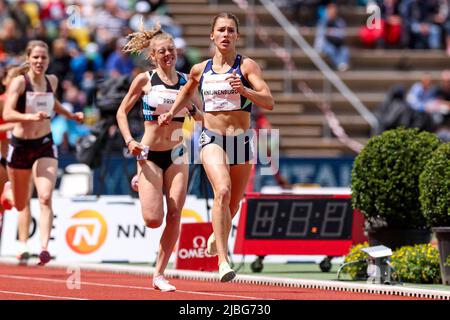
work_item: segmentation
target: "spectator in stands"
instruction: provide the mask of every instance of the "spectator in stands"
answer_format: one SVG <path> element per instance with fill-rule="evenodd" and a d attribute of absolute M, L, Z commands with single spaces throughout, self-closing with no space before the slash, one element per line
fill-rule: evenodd
<path fill-rule="evenodd" d="M 436 133 L 442 140 L 446 142 L 450 142 L 450 70 L 446 70 L 442 71 L 441 76 L 441 80 L 439 85 L 435 90 L 433 99 L 425 106 L 425 111 L 432 114 L 436 127 Z"/>
<path fill-rule="evenodd" d="M 433 132 L 435 128 L 432 118 L 429 114 L 416 110 L 410 107 L 406 100 L 406 88 L 401 84 L 394 84 L 391 88 L 376 113 L 379 120 L 379 126 L 377 134 L 381 134 L 383 131 L 399 127 L 412 128 L 417 128 L 419 129 Z"/>
<path fill-rule="evenodd" d="M 182 30 L 170 16 L 157 12 L 159 11 L 152 10 L 152 4 L 146 1 L 139 1 L 136 5 L 136 13 L 131 18 L 129 24 L 130 28 L 135 31 L 139 30 L 140 23 L 143 20 L 145 28 L 149 29 L 154 27 L 158 22 L 162 27 L 164 31 L 172 35 L 172 37 L 177 38 L 182 36 Z"/>
<path fill-rule="evenodd" d="M 444 41 L 444 47 L 448 56 L 450 56 L 450 2 L 446 0 L 442 0 L 440 9 L 441 15 L 445 17 L 445 21 L 442 25 L 442 29 Z"/>
<path fill-rule="evenodd" d="M 85 51 L 80 50 L 78 46 L 76 45 L 72 47 L 69 46 L 71 58 L 70 66 L 73 73 L 73 80 L 75 84 L 79 87 L 83 87 L 85 85 L 83 83 L 86 77 L 90 78 L 89 74 L 87 75 L 88 72 L 91 73 L 97 77 L 103 74 L 104 64 L 101 56 L 98 52 L 94 53 L 90 51 L 93 46 L 87 45 Z M 93 45 L 96 47 L 96 44 Z"/>
<path fill-rule="evenodd" d="M 317 51 L 329 58 L 336 69 L 340 71 L 345 71 L 349 69 L 349 47 L 345 44 L 346 36 L 346 23 L 342 18 L 338 16 L 338 9 L 336 4 L 332 3 L 327 5 L 326 17 L 318 23 L 314 46 Z"/>
<path fill-rule="evenodd" d="M 416 49 L 438 49 L 442 47 L 442 38 L 441 40 L 442 33 L 441 26 L 445 21 L 445 17 L 440 12 L 440 0 L 404 0 L 402 12 L 403 12 L 403 19 L 405 22 L 405 30 L 407 38 L 409 38 L 409 47 Z"/>
<path fill-rule="evenodd" d="M 23 0 L 18 0 L 20 1 L 9 1 L 8 9 L 11 17 L 16 23 L 17 28 L 20 32 L 22 34 L 26 34 L 30 27 L 30 22 L 31 22 L 28 16 L 24 11 L 22 7 Z"/>
<path fill-rule="evenodd" d="M 271 133 L 273 128 L 265 112 L 264 112 L 259 108 L 253 108 L 251 113 L 251 117 L 252 123 L 251 127 L 255 129 L 258 137 L 257 142 L 258 142 L 257 149 L 265 151 L 264 155 L 268 157 L 272 157 L 272 150 L 279 150 L 278 140 L 273 137 Z M 275 180 L 279 187 L 283 189 L 291 189 L 292 187 L 287 178 L 282 175 L 278 167 L 275 167 L 273 161 L 271 161 L 273 172 L 273 176 Z M 256 174 L 256 167 L 254 167 L 251 175 L 249 180 L 254 182 L 248 184 L 246 192 L 254 192 L 253 186 L 255 181 L 262 176 Z M 267 136 L 263 139 L 258 138 L 262 128 L 262 130 L 267 130 Z"/>
<path fill-rule="evenodd" d="M 115 40 L 124 36 L 124 30 L 127 25 L 127 22 L 130 17 L 130 13 L 120 8 L 117 3 L 117 0 L 109 0 L 101 3 L 101 7 L 97 8 L 88 21 L 90 28 L 95 30 L 93 41 L 98 44 L 100 53 L 105 61 L 113 50 L 115 50 Z"/>
<path fill-rule="evenodd" d="M 14 9 L 16 17 L 18 17 L 16 20 L 18 21 L 22 32 L 26 33 L 30 28 L 34 29 L 41 24 L 40 15 L 40 3 L 36 1 L 18 0 Z"/>
<path fill-rule="evenodd" d="M 13 55 L 19 55 L 23 53 L 25 49 L 27 42 L 26 35 L 21 33 L 18 29 L 17 24 L 14 20 L 10 18 L 5 20 L 3 24 L 3 28 L 0 32 L 0 41 L 2 42 L 4 51 L 8 54 Z"/>
<path fill-rule="evenodd" d="M 193 64 L 187 54 L 187 52 L 186 43 L 184 39 L 180 37 L 174 39 L 175 46 L 177 51 L 177 57 L 176 70 L 177 70 L 184 73 L 189 74 L 190 71 L 193 65 Z"/>
<path fill-rule="evenodd" d="M 59 38 L 63 38 L 67 42 L 67 46 L 69 49 L 75 47 L 75 46 L 81 49 L 83 48 L 82 44 L 80 40 L 82 40 L 75 37 L 76 33 L 72 32 L 76 29 L 70 27 L 66 20 L 65 20 L 60 23 L 58 32 L 58 36 Z"/>
<path fill-rule="evenodd" d="M 167 5 L 165 0 L 140 0 L 146 2 L 150 5 L 150 12 L 154 12 L 158 14 L 159 15 L 168 15 L 170 16 Z"/>
<path fill-rule="evenodd" d="M 134 68 L 134 63 L 130 56 L 126 54 L 123 50 L 127 42 L 126 38 L 121 38 L 116 40 L 116 49 L 107 59 L 105 65 L 105 73 L 107 77 L 117 78 L 123 75 L 127 75 L 131 74 Z"/>
<path fill-rule="evenodd" d="M 93 105 L 94 103 L 97 88 L 96 87 L 97 81 L 104 78 L 104 63 L 102 57 L 99 52 L 99 48 L 97 44 L 93 43 L 90 43 L 85 47 L 84 54 L 87 60 L 87 67 L 83 75 L 80 85 L 80 87 L 86 95 L 86 101 L 87 105 Z"/>
<path fill-rule="evenodd" d="M 381 19 L 378 21 L 374 19 L 372 25 L 365 25 L 360 28 L 359 35 L 361 42 L 367 47 L 372 47 L 383 48 L 387 46 L 400 46 L 402 43 L 402 20 L 400 12 L 400 0 L 379 0 L 376 2 L 369 2 L 367 11 L 372 12 L 369 6 L 378 6 L 381 13 Z"/>
<path fill-rule="evenodd" d="M 52 39 L 49 38 L 47 32 L 47 30 L 44 24 L 40 23 L 39 23 L 28 33 L 30 34 L 29 38 L 35 40 L 39 40 L 44 42 L 50 47 L 52 47 Z"/>
<path fill-rule="evenodd" d="M 58 38 L 53 41 L 52 48 L 52 56 L 53 60 L 51 66 L 50 64 L 48 73 L 56 75 L 56 76 L 61 84 L 65 79 L 72 79 L 72 74 L 70 66 L 71 61 L 71 57 L 68 51 L 68 46 L 66 40 L 62 38 Z M 61 100 L 63 95 L 63 89 L 60 85 L 56 93 L 57 98 Z"/>
<path fill-rule="evenodd" d="M 80 124 L 75 121 L 59 115 L 56 115 L 51 122 L 51 129 L 55 145 L 56 145 L 61 153 L 74 152 L 76 144 L 79 138 L 89 133 L 89 129 L 84 124 Z M 83 112 L 83 109 L 86 104 L 86 94 L 76 87 L 73 82 L 69 80 L 66 80 L 61 83 L 64 93 L 61 102 L 62 106 L 70 113 Z"/>
<path fill-rule="evenodd" d="M 436 90 L 432 85 L 431 75 L 428 73 L 424 73 L 419 82 L 413 84 L 407 94 L 406 99 L 407 105 L 409 106 L 409 110 L 404 112 L 404 116 L 408 116 L 408 122 L 400 123 L 406 127 L 417 128 L 424 130 L 433 131 L 436 129 L 432 118 L 427 111 L 428 105 L 434 99 Z"/>
<path fill-rule="evenodd" d="M 10 13 L 7 0 L 0 0 L 0 29 L 3 29 L 3 25 L 6 20 L 12 18 Z"/>
<path fill-rule="evenodd" d="M 415 110 L 420 112 L 424 112 L 427 104 L 429 102 L 433 99 L 435 92 L 434 88 L 432 86 L 432 82 L 430 73 L 424 73 L 421 78 L 420 81 L 413 84 L 407 94 L 406 100 L 410 107 Z"/>
<path fill-rule="evenodd" d="M 396 84 L 390 88 L 384 100 L 381 104 L 376 113 L 376 115 L 379 120 L 379 126 L 377 134 L 381 134 L 383 131 L 395 128 L 399 126 L 409 127 L 409 119 L 405 119 L 406 112 L 409 107 L 406 102 L 406 91 L 405 87 L 401 84 Z"/>
<path fill-rule="evenodd" d="M 41 8 L 40 15 L 40 19 L 41 23 L 45 25 L 47 31 L 50 38 L 55 39 L 58 35 L 58 29 L 61 22 L 66 18 L 65 3 L 63 0 L 48 0 L 43 3 Z"/>
<path fill-rule="evenodd" d="M 323 8 L 327 6 L 332 0 L 295 0 L 293 1 L 287 1 L 287 5 L 289 9 L 292 14 L 292 18 L 293 22 L 299 25 L 311 27 L 317 25 L 317 21 L 323 17 Z"/>

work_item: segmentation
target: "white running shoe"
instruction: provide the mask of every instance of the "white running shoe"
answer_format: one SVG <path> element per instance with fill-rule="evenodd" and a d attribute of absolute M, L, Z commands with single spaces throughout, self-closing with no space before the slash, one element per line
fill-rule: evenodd
<path fill-rule="evenodd" d="M 167 292 L 176 291 L 176 287 L 172 285 L 165 279 L 163 275 L 158 276 L 153 278 L 153 286 L 154 288 L 163 292 Z"/>
<path fill-rule="evenodd" d="M 212 233 L 208 239 L 207 244 L 207 249 L 206 253 L 210 255 L 211 256 L 216 256 L 218 255 L 216 245 L 216 241 L 214 233 Z"/>
<path fill-rule="evenodd" d="M 231 281 L 235 278 L 236 274 L 234 270 L 229 266 L 228 262 L 222 262 L 219 266 L 219 271 L 220 281 L 223 282 L 227 282 Z"/>

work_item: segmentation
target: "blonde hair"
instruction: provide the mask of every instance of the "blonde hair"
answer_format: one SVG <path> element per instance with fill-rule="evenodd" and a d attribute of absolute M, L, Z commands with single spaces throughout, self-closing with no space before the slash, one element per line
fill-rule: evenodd
<path fill-rule="evenodd" d="M 28 72 L 30 68 L 29 63 L 25 62 L 20 65 L 12 65 L 7 67 L 6 70 L 6 74 L 9 74 L 11 78 L 18 77 L 16 76 L 23 75 Z"/>
<path fill-rule="evenodd" d="M 27 73 L 29 69 L 29 64 L 27 63 L 23 63 L 20 65 L 15 65 L 17 64 L 12 65 L 8 65 L 5 69 L 2 75 L 0 80 L 1 84 L 5 87 L 9 86 L 9 85 L 14 78 L 18 76 L 23 75 Z"/>
<path fill-rule="evenodd" d="M 161 27 L 160 23 L 157 23 L 153 29 L 149 30 L 145 30 L 143 21 L 141 21 L 140 30 L 137 32 L 131 33 L 126 37 L 130 39 L 123 49 L 124 52 L 138 53 L 142 53 L 145 49 L 150 48 L 150 50 L 153 50 L 152 45 L 152 40 L 157 39 L 170 39 L 173 43 L 173 39 L 171 35 L 163 31 Z"/>
<path fill-rule="evenodd" d="M 26 49 L 26 53 L 28 57 L 31 55 L 32 50 L 36 47 L 42 47 L 46 49 L 47 53 L 49 53 L 49 48 L 47 44 L 43 41 L 39 40 L 33 40 L 29 42 L 28 43 Z"/>

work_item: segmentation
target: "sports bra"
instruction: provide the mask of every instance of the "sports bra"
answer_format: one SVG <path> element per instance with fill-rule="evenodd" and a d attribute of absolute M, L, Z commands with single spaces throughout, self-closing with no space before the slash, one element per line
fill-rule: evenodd
<path fill-rule="evenodd" d="M 157 120 L 160 115 L 169 111 L 175 101 L 177 95 L 185 84 L 187 83 L 187 75 L 177 71 L 178 81 L 175 85 L 169 85 L 163 82 L 156 71 L 152 70 L 147 73 L 152 88 L 142 97 L 143 105 L 143 113 L 144 121 L 148 121 Z M 184 118 L 188 113 L 188 109 L 184 108 L 174 116 L 173 121 L 184 122 Z"/>
<path fill-rule="evenodd" d="M 0 132 L 0 141 L 3 141 L 8 139 L 6 130 L 2 132 Z M 3 102 L 3 104 L 6 100 L 6 94 L 4 93 L 0 95 L 0 100 L 4 101 Z M 5 123 L 2 116 L 0 114 L 0 125 Z"/>
<path fill-rule="evenodd" d="M 240 76 L 244 87 L 253 88 L 241 72 L 241 66 L 242 56 L 238 54 L 232 67 L 225 73 L 216 73 L 212 68 L 212 59 L 209 59 L 206 65 L 200 80 L 200 92 L 202 96 L 204 112 L 225 111 L 243 111 L 250 112 L 253 104 L 250 100 L 240 94 L 234 89 L 231 86 L 227 80 L 224 80 L 236 69 L 236 74 Z"/>
<path fill-rule="evenodd" d="M 46 112 L 50 116 L 54 110 L 54 106 L 55 100 L 54 95 L 49 79 L 45 75 L 46 85 L 46 92 L 35 92 L 33 88 L 30 80 L 27 74 L 24 75 L 25 81 L 25 91 L 19 96 L 17 104 L 17 111 L 23 113 L 36 113 L 40 111 Z"/>

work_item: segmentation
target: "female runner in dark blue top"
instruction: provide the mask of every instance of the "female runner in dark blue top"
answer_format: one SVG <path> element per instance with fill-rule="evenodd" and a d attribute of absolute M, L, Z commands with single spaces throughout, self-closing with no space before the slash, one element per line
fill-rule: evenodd
<path fill-rule="evenodd" d="M 204 129 L 200 138 L 201 152 L 201 160 L 214 191 L 214 202 L 212 213 L 213 233 L 208 240 L 208 253 L 213 254 L 218 254 L 220 280 L 224 282 L 233 280 L 236 274 L 229 266 L 227 255 L 228 249 L 228 240 L 232 219 L 236 214 L 251 172 L 252 164 L 250 160 L 254 157 L 253 147 L 253 136 L 250 127 L 250 111 L 253 104 L 269 110 L 273 110 L 274 100 L 268 86 L 262 77 L 261 69 L 255 61 L 247 57 L 243 57 L 236 52 L 236 43 L 239 39 L 238 20 L 232 13 L 220 13 L 213 20 L 210 38 L 215 44 L 215 53 L 213 58 L 193 66 L 188 82 L 178 96 L 170 111 L 160 116 L 158 120 L 160 125 L 169 124 L 177 113 L 189 100 L 194 95 L 199 85 L 203 97 Z"/>

